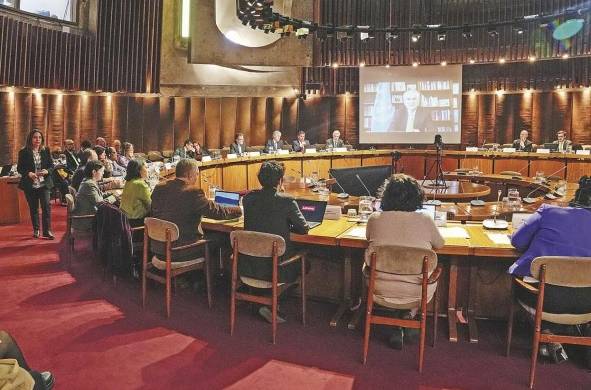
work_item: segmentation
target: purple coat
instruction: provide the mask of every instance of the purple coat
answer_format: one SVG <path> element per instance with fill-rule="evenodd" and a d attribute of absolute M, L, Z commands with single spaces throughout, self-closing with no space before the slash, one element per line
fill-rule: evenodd
<path fill-rule="evenodd" d="M 533 259 L 539 256 L 572 256 L 591 257 L 591 211 L 586 209 L 543 205 L 533 214 L 524 223 L 513 235 L 511 241 L 512 245 L 523 254 L 509 269 L 509 273 L 518 276 L 530 276 L 530 266 Z"/>

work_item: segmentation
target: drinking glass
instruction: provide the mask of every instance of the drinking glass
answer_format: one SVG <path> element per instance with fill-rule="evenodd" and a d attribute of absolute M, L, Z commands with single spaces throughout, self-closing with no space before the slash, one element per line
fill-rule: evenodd
<path fill-rule="evenodd" d="M 373 211 L 373 197 L 365 196 L 361 196 L 359 202 L 359 208 L 360 222 L 367 222 L 369 218 Z"/>
<path fill-rule="evenodd" d="M 208 192 L 209 194 L 209 199 L 213 200 L 214 198 L 215 200 L 215 195 L 218 188 L 216 185 L 210 185 L 209 188 Z"/>
<path fill-rule="evenodd" d="M 311 177 L 310 177 L 312 184 L 316 185 L 318 183 L 319 177 L 319 176 L 317 171 L 313 171 L 312 173 L 311 171 Z"/>
<path fill-rule="evenodd" d="M 509 205 L 512 207 L 516 207 L 520 206 L 521 202 L 521 200 L 519 192 L 517 188 L 510 188 L 508 192 L 508 197 Z"/>
<path fill-rule="evenodd" d="M 544 180 L 544 172 L 542 171 L 536 171 L 536 175 L 535 180 L 537 183 L 542 183 Z"/>

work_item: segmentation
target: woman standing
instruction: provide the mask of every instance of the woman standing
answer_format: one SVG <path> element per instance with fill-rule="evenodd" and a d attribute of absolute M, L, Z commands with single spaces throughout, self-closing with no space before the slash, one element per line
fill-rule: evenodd
<path fill-rule="evenodd" d="M 129 162 L 125 178 L 126 182 L 122 194 L 120 208 L 127 216 L 132 226 L 143 226 L 143 220 L 149 214 L 151 207 L 151 192 L 150 188 L 146 182 L 148 176 L 148 172 L 144 160 L 133 159 Z"/>
<path fill-rule="evenodd" d="M 50 173 L 54 166 L 50 154 L 49 149 L 44 146 L 44 137 L 41 131 L 37 129 L 34 129 L 27 135 L 26 146 L 19 151 L 17 170 L 21 176 L 19 187 L 24 191 L 29 207 L 31 219 L 33 227 L 33 237 L 38 239 L 40 235 L 39 222 L 39 205 L 41 206 L 42 212 L 42 218 L 43 238 L 53 240 L 54 236 L 51 229 L 50 191 L 53 187 L 53 182 Z"/>

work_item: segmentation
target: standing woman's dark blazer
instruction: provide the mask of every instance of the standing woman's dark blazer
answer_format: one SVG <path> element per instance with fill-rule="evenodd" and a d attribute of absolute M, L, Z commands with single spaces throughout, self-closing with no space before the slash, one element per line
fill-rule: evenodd
<path fill-rule="evenodd" d="M 28 175 L 31 172 L 35 173 L 35 164 L 32 149 L 25 147 L 19 151 L 18 158 L 17 170 L 21 177 L 19 188 L 27 192 L 32 190 L 32 181 Z M 44 182 L 47 189 L 53 189 L 53 184 L 51 172 L 54 166 L 48 147 L 40 148 L 41 162 L 41 169 L 45 169 L 50 173 L 44 177 Z"/>

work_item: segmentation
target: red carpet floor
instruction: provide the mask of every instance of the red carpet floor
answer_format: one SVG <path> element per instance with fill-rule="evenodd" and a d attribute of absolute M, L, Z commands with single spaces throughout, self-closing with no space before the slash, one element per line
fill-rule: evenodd
<path fill-rule="evenodd" d="M 386 346 L 387 332 L 379 327 L 372 335 L 367 366 L 360 364 L 361 332 L 327 326 L 335 306 L 311 301 L 308 314 L 309 324 L 303 328 L 297 319 L 297 301 L 288 301 L 284 306 L 289 322 L 279 326 L 278 345 L 270 345 L 270 325 L 263 322 L 246 306 L 239 307 L 236 333 L 231 338 L 228 331 L 228 300 L 223 287 L 218 287 L 213 310 L 208 309 L 204 294 L 182 290 L 174 297 L 172 319 L 163 318 L 163 294 L 160 287 L 150 287 L 149 308 L 142 312 L 139 302 L 139 283 L 129 280 L 120 281 L 115 288 L 110 280 L 102 282 L 101 270 L 86 243 L 78 243 L 76 258 L 69 272 L 62 266 L 65 210 L 57 205 L 54 210 L 56 241 L 32 240 L 29 224 L 0 227 L 0 328 L 15 334 L 31 366 L 41 370 L 50 370 L 56 375 L 56 389 L 400 389 L 523 389 L 527 387 L 529 360 L 528 338 L 517 337 L 512 358 L 502 357 L 505 324 L 481 321 L 481 343 L 447 343 L 445 322 L 441 320 L 438 344 L 435 348 L 427 347 L 424 373 L 420 376 L 416 369 L 417 347 L 408 345 L 403 352 L 392 350 Z M 540 364 L 537 374 L 537 389 L 591 389 L 591 374 L 578 363 L 569 361 L 560 365 Z"/>

